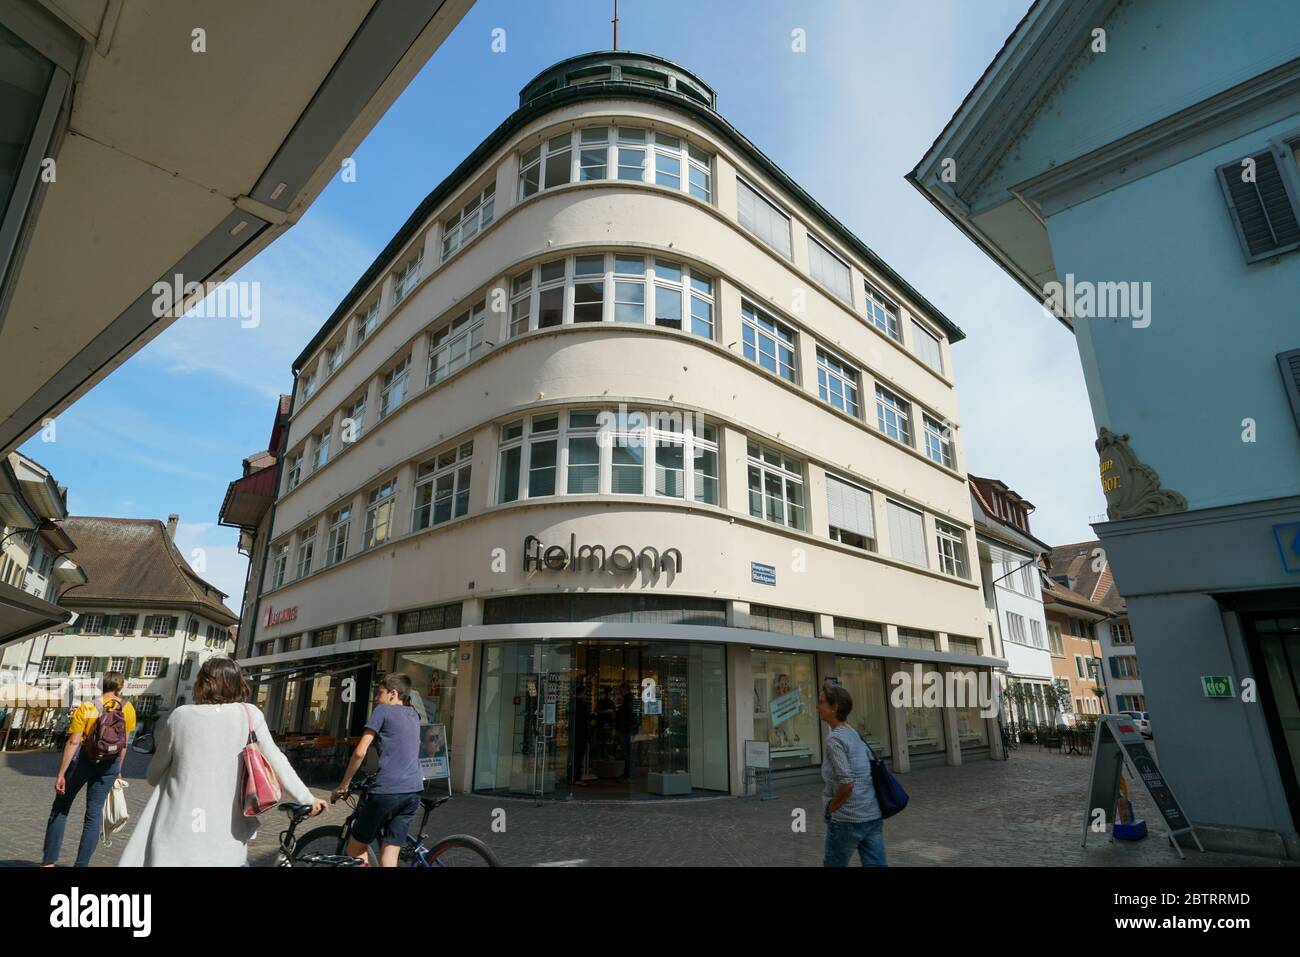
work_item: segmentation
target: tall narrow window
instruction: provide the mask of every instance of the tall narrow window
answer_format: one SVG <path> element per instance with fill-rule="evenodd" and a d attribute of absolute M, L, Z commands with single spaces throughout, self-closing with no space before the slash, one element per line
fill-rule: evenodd
<path fill-rule="evenodd" d="M 749 441 L 748 446 L 748 479 L 750 514 L 768 521 L 802 530 L 806 529 L 803 469 L 801 461 L 775 450 Z"/>
<path fill-rule="evenodd" d="M 961 528 L 936 519 L 936 531 L 937 547 L 940 569 L 948 574 L 963 578 L 968 578 L 964 532 Z"/>
<path fill-rule="evenodd" d="M 681 139 L 663 133 L 655 133 L 655 183 L 677 190 L 681 190 L 682 172 Z"/>
<path fill-rule="evenodd" d="M 941 422 L 928 414 L 922 414 L 925 437 L 925 444 L 927 456 L 933 460 L 949 468 L 955 468 L 950 427 L 945 423 Z"/>
<path fill-rule="evenodd" d="M 501 426 L 499 444 L 497 502 L 504 503 L 518 500 L 520 493 L 520 487 L 524 425 L 522 419 Z"/>
<path fill-rule="evenodd" d="M 694 145 L 688 145 L 688 161 L 689 191 L 691 195 L 706 202 L 711 202 L 711 156 Z"/>
<path fill-rule="evenodd" d="M 617 179 L 640 182 L 645 182 L 646 158 L 646 130 L 637 128 L 618 128 L 617 133 Z"/>
<path fill-rule="evenodd" d="M 328 429 L 314 437 L 313 471 L 317 470 L 324 466 L 327 462 L 329 457 L 329 450 L 331 431 Z"/>
<path fill-rule="evenodd" d="M 645 323 L 645 281 L 646 267 L 644 257 L 616 254 L 614 269 L 614 322 Z"/>
<path fill-rule="evenodd" d="M 644 494 L 645 455 L 647 438 L 646 416 L 638 411 L 615 417 L 612 439 L 611 476 L 611 493 L 616 494 Z"/>
<path fill-rule="evenodd" d="M 568 494 L 597 494 L 600 490 L 600 448 L 598 430 L 600 416 L 597 411 L 585 410 L 570 412 L 568 416 L 566 490 Z"/>
<path fill-rule="evenodd" d="M 584 128 L 580 134 L 579 180 L 584 181 L 606 179 L 607 173 L 609 130 L 605 127 Z"/>
<path fill-rule="evenodd" d="M 382 377 L 381 383 L 379 419 L 385 418 L 402 405 L 406 396 L 408 374 L 412 358 L 408 355 L 401 362 Z"/>
<path fill-rule="evenodd" d="M 742 227 L 748 230 L 787 259 L 791 257 L 790 218 L 786 213 L 742 179 L 737 178 L 738 221 Z"/>
<path fill-rule="evenodd" d="M 375 301 L 367 308 L 357 315 L 356 326 L 356 346 L 360 346 L 374 331 L 378 323 L 379 302 Z"/>
<path fill-rule="evenodd" d="M 445 260 L 480 231 L 490 224 L 494 215 L 495 183 L 475 195 L 465 206 L 446 221 L 443 227 L 442 259 Z"/>
<path fill-rule="evenodd" d="M 715 338 L 714 311 L 714 292 L 713 281 L 706 276 L 700 275 L 692 271 L 690 280 L 691 292 L 691 330 L 693 334 L 712 340 Z"/>
<path fill-rule="evenodd" d="M 891 300 L 867 281 L 865 286 L 867 315 L 869 319 L 879 330 L 895 340 L 901 343 L 902 337 L 898 319 L 898 308 Z"/>
<path fill-rule="evenodd" d="M 891 500 L 887 500 L 887 507 L 891 553 L 894 558 L 924 567 L 928 567 L 922 514 L 918 511 Z"/>
<path fill-rule="evenodd" d="M 565 300 L 565 279 L 566 261 L 562 259 L 541 264 L 538 271 L 537 328 L 547 328 L 560 325 L 563 320 Z"/>
<path fill-rule="evenodd" d="M 571 134 L 566 133 L 552 137 L 547 142 L 545 165 L 545 179 L 543 188 L 547 189 L 570 182 L 572 178 Z"/>
<path fill-rule="evenodd" d="M 606 280 L 604 255 L 576 256 L 574 270 L 574 306 L 573 319 L 574 323 L 602 322 L 603 314 Z"/>
<path fill-rule="evenodd" d="M 888 436 L 906 445 L 912 445 L 911 416 L 911 404 L 878 384 L 876 389 L 878 428 Z"/>
<path fill-rule="evenodd" d="M 286 492 L 291 490 L 297 486 L 301 480 L 303 453 L 300 452 L 289 457 L 287 463 L 285 488 Z"/>
<path fill-rule="evenodd" d="M 350 516 L 351 510 L 350 505 L 335 512 L 330 516 L 327 544 L 326 565 L 332 565 L 342 561 L 346 554 L 348 535 L 350 528 Z"/>
<path fill-rule="evenodd" d="M 658 259 L 654 261 L 655 284 L 654 293 L 655 325 L 677 329 L 682 329 L 683 272 L 681 264 Z"/>
<path fill-rule="evenodd" d="M 392 520 L 396 494 L 396 480 L 391 480 L 370 492 L 368 498 L 363 548 L 367 549 L 386 543 L 392 536 Z"/>
<path fill-rule="evenodd" d="M 538 192 L 541 187 L 542 156 L 543 146 L 539 145 L 521 154 L 518 178 L 519 182 L 519 196 L 521 200 Z"/>
<path fill-rule="evenodd" d="M 559 415 L 535 416 L 531 424 L 529 448 L 528 494 L 529 498 L 556 494 L 556 475 L 558 463 L 558 443 Z"/>
<path fill-rule="evenodd" d="M 758 310 L 747 301 L 742 301 L 742 326 L 743 352 L 746 359 L 790 381 L 796 381 L 796 335 L 793 329 Z"/>
<path fill-rule="evenodd" d="M 276 546 L 273 552 L 272 564 L 271 589 L 280 588 L 285 582 L 289 549 L 289 545 L 287 541 Z"/>
<path fill-rule="evenodd" d="M 419 281 L 421 269 L 423 252 L 422 248 L 408 264 L 395 274 L 394 285 L 394 305 L 400 303 L 411 291 Z"/>
<path fill-rule="evenodd" d="M 819 346 L 817 350 L 819 397 L 834 407 L 855 417 L 860 417 L 861 413 L 859 394 L 859 373 L 853 366 Z"/>
<path fill-rule="evenodd" d="M 366 396 L 364 393 L 345 409 L 341 437 L 345 444 L 354 443 L 363 435 L 365 427 L 366 405 Z"/>
<path fill-rule="evenodd" d="M 514 277 L 511 281 L 511 291 L 509 329 L 509 337 L 514 337 L 528 331 L 530 326 L 533 269 L 529 270 Z"/>
<path fill-rule="evenodd" d="M 300 579 L 311 573 L 316 531 L 315 525 L 300 534 L 297 552 L 296 569 L 296 578 Z"/>

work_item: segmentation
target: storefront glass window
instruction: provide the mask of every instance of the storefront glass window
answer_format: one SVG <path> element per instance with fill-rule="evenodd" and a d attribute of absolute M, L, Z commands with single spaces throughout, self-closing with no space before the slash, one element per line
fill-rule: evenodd
<path fill-rule="evenodd" d="M 891 754 L 889 730 L 889 710 L 883 665 L 880 660 L 837 656 L 835 660 L 835 676 L 852 697 L 854 707 L 848 718 L 848 724 L 857 730 L 878 757 L 887 757 Z"/>
<path fill-rule="evenodd" d="M 756 740 L 767 740 L 771 748 L 771 768 L 777 770 L 818 765 L 821 759 L 821 735 L 816 708 L 818 695 L 814 655 L 763 649 L 751 649 L 754 693 L 754 732 Z"/>
<path fill-rule="evenodd" d="M 921 701 L 916 701 L 917 707 L 910 707 L 903 709 L 907 719 L 907 735 L 909 754 L 916 755 L 943 752 L 946 746 L 943 723 L 943 708 L 934 706 L 926 707 Z M 914 662 L 900 663 L 901 669 L 913 674 Z"/>
<path fill-rule="evenodd" d="M 421 725 L 442 724 L 445 729 L 448 749 L 455 761 L 458 756 L 451 750 L 455 700 L 458 672 L 458 646 L 403 652 L 396 655 L 394 670 L 408 675 L 412 683 L 411 703 L 420 718 Z"/>

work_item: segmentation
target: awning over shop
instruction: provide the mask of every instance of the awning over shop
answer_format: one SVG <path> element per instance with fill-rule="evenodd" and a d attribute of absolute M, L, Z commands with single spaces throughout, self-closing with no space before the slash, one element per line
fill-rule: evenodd
<path fill-rule="evenodd" d="M 362 656 L 351 655 L 343 658 L 323 659 L 311 659 L 294 663 L 285 663 L 246 671 L 249 682 L 259 682 L 275 679 L 293 677 L 303 679 L 335 676 L 377 666 L 379 656 L 371 654 Z"/>
<path fill-rule="evenodd" d="M 19 641 L 33 634 L 56 629 L 68 622 L 73 615 L 70 611 L 7 584 L 0 583 L 0 647 Z"/>

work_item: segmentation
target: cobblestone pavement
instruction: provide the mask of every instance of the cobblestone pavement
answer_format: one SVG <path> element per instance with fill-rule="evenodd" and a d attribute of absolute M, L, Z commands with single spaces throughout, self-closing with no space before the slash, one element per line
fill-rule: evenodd
<path fill-rule="evenodd" d="M 824 831 L 818 784 L 776 791 L 776 800 L 710 798 L 676 801 L 536 804 L 526 800 L 464 795 L 435 811 L 428 826 L 432 837 L 468 832 L 486 840 L 506 865 L 570 864 L 576 866 L 640 865 L 655 866 L 819 866 Z M 1030 745 L 1014 753 L 1009 761 L 978 761 L 958 768 L 942 767 L 915 771 L 900 778 L 912 797 L 908 809 L 884 826 L 891 865 L 1176 866 L 1180 864 L 1144 794 L 1134 804 L 1154 833 L 1135 845 L 1090 835 L 1088 849 L 1080 847 L 1089 759 L 1040 752 Z M 38 862 L 58 755 L 46 752 L 0 756 L 0 865 L 21 866 Z M 142 777 L 149 757 L 132 753 L 128 758 L 129 802 L 133 818 L 137 818 L 151 791 Z M 249 856 L 256 865 L 273 860 L 281 816 L 270 811 Z M 1188 851 L 1186 865 L 1278 866 L 1279 862 L 1258 858 Z M 79 798 L 69 822 L 61 862 L 69 865 L 75 853 L 84 804 Z M 126 837 L 96 852 L 96 866 L 115 864 L 126 842 Z M 321 818 L 324 823 L 341 823 L 346 813 L 340 804 Z M 792 830 L 793 811 L 807 811 L 806 832 Z M 493 813 L 504 809 L 506 833 L 492 833 Z"/>

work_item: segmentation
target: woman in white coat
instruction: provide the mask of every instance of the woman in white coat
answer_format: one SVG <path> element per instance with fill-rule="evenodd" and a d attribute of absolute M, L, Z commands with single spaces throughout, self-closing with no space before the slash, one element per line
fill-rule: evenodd
<path fill-rule="evenodd" d="M 154 789 L 119 862 L 119 866 L 246 866 L 248 844 L 256 835 L 259 818 L 244 816 L 240 796 L 240 755 L 248 739 L 251 721 L 259 747 L 278 778 L 285 800 L 312 806 L 314 816 L 329 807 L 306 787 L 274 742 L 260 710 L 248 702 L 252 692 L 238 665 L 231 658 L 213 657 L 202 664 L 193 687 L 193 704 L 177 707 L 155 735 L 156 749 L 146 774 Z"/>

